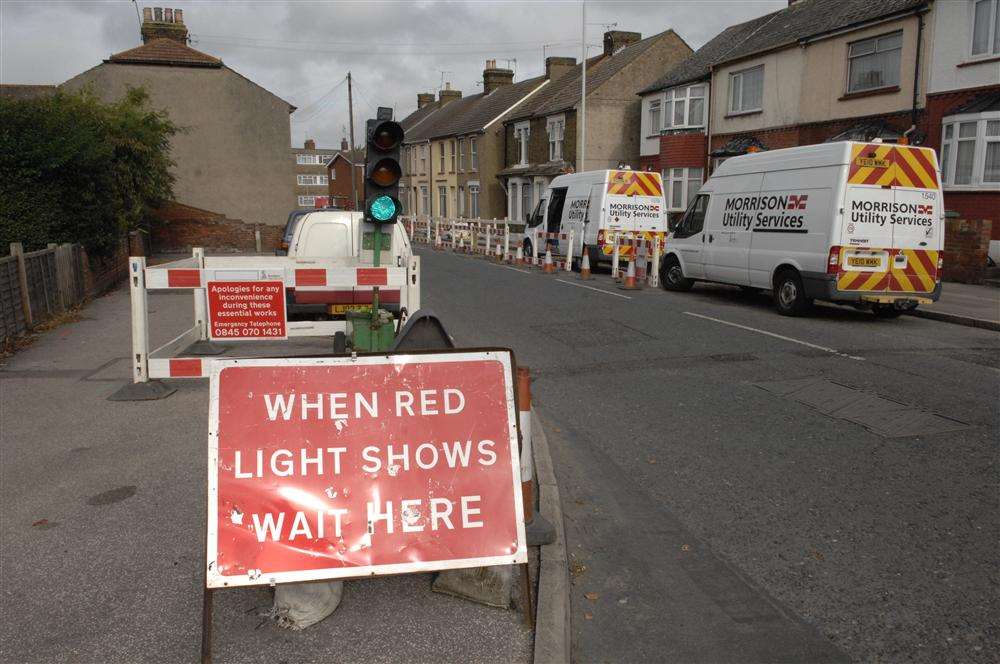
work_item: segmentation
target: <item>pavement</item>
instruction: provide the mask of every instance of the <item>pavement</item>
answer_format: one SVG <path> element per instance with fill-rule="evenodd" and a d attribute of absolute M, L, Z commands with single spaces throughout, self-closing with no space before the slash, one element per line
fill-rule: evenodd
<path fill-rule="evenodd" d="M 200 646 L 208 405 L 207 380 L 173 381 L 178 391 L 162 401 L 121 403 L 105 399 L 130 377 L 129 295 L 124 287 L 87 305 L 80 320 L 40 335 L 34 343 L 0 364 L 0 537 L 0 663 L 66 662 L 197 662 Z M 342 604 L 331 617 L 300 633 L 281 629 L 260 614 L 272 606 L 268 588 L 228 589 L 214 593 L 215 662 L 531 662 L 534 643 L 519 611 L 498 610 L 432 592 L 429 573 L 347 581 Z M 192 299 L 186 290 L 150 293 L 152 344 L 161 344 L 189 326 Z M 330 346 L 295 340 L 278 345 L 277 355 L 319 354 Z M 276 347 L 255 345 L 248 354 L 270 354 Z"/>
<path fill-rule="evenodd" d="M 931 305 L 922 305 L 915 310 L 914 315 L 987 329 L 1000 330 L 1000 288 L 987 285 L 975 285 L 950 282 L 943 282 L 941 298 Z"/>
<path fill-rule="evenodd" d="M 422 249 L 425 304 L 436 311 L 461 344 L 511 346 L 534 374 L 533 400 L 546 430 L 564 513 L 571 588 L 571 655 L 575 662 L 800 662 L 805 661 L 992 662 L 1000 648 L 1000 609 L 996 549 L 1000 536 L 997 448 L 1000 334 L 911 316 L 887 321 L 847 307 L 820 306 L 807 318 L 777 316 L 767 295 L 745 295 L 733 287 L 698 285 L 689 293 L 619 290 L 606 273 L 587 283 L 566 272 L 551 276 L 477 259 Z"/>

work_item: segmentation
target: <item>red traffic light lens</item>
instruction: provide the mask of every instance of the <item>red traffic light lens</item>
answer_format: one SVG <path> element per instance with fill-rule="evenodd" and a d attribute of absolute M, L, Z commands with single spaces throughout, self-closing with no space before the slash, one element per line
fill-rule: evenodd
<path fill-rule="evenodd" d="M 403 129 L 398 123 L 391 121 L 386 121 L 378 124 L 375 128 L 372 134 L 371 141 L 373 147 L 380 151 L 385 152 L 395 149 L 403 140 Z"/>
<path fill-rule="evenodd" d="M 395 159 L 387 158 L 383 158 L 376 162 L 370 171 L 369 176 L 369 180 L 376 185 L 380 187 L 389 187 L 395 185 L 401 177 L 401 168 L 399 164 Z"/>

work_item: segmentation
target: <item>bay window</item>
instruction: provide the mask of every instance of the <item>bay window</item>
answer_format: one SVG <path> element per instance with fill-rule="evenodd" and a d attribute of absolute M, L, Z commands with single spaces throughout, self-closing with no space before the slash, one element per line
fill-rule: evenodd
<path fill-rule="evenodd" d="M 665 92 L 664 100 L 663 129 L 703 128 L 705 124 L 705 104 L 707 85 L 693 85 L 670 89 Z"/>
<path fill-rule="evenodd" d="M 662 129 L 661 118 L 661 100 L 654 100 L 650 102 L 648 114 L 649 122 L 649 130 L 646 135 L 653 136 L 658 135 Z"/>
<path fill-rule="evenodd" d="M 703 182 L 703 168 L 670 168 L 662 172 L 668 211 L 684 211 L 700 189 Z"/>
<path fill-rule="evenodd" d="M 975 188 L 1000 189 L 1000 110 L 981 113 L 946 117 L 943 121 L 940 156 L 943 185 L 949 188 Z"/>

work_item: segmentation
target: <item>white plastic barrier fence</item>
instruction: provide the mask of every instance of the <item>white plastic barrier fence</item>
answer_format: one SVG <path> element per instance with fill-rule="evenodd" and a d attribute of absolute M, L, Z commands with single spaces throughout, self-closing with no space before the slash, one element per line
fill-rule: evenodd
<path fill-rule="evenodd" d="M 420 308 L 420 258 L 412 255 L 407 266 L 374 267 L 357 265 L 355 259 L 297 259 L 281 256 L 205 256 L 202 248 L 194 248 L 192 257 L 149 267 L 144 257 L 130 257 L 129 280 L 131 298 L 133 382 L 139 383 L 158 378 L 199 378 L 208 376 L 210 358 L 177 355 L 193 344 L 209 340 L 206 286 L 208 281 L 282 281 L 285 289 L 307 292 L 345 290 L 357 292 L 372 291 L 375 286 L 399 293 L 400 326 L 404 317 Z M 194 304 L 194 325 L 167 343 L 151 351 L 149 340 L 148 291 L 158 289 L 188 289 L 192 291 Z M 286 321 L 287 337 L 328 337 L 347 330 L 346 320 L 331 321 Z"/>

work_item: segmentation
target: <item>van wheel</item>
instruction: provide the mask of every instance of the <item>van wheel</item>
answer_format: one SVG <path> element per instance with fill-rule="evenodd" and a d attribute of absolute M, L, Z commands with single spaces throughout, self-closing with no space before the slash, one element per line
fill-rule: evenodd
<path fill-rule="evenodd" d="M 682 268 L 678 260 L 674 255 L 667 258 L 661 271 L 661 283 L 664 289 L 674 291 L 686 291 L 691 289 L 694 282 L 684 276 Z"/>
<path fill-rule="evenodd" d="M 884 319 L 893 319 L 897 318 L 902 314 L 902 310 L 898 308 L 893 304 L 875 304 L 873 307 L 873 312 L 877 318 Z"/>
<path fill-rule="evenodd" d="M 587 249 L 590 265 L 592 271 L 598 268 L 601 255 L 601 251 L 599 247 L 595 246 L 588 246 Z"/>
<path fill-rule="evenodd" d="M 793 269 L 785 269 L 778 274 L 775 279 L 773 292 L 775 305 L 780 314 L 788 316 L 798 316 L 804 314 L 811 306 L 813 302 L 811 298 L 806 297 L 801 278 L 797 271 Z"/>

